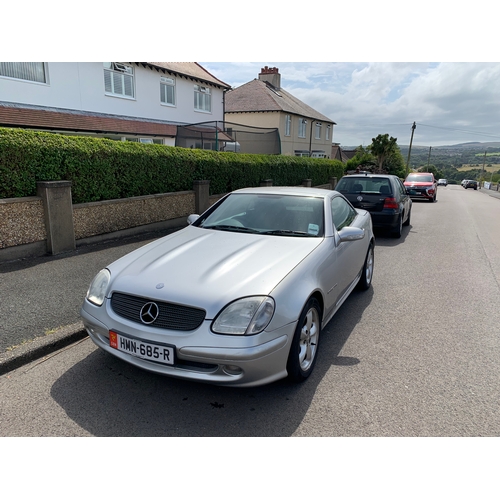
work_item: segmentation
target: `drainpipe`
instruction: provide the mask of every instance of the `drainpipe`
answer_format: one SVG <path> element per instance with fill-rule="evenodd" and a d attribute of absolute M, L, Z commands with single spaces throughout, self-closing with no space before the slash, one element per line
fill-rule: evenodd
<path fill-rule="evenodd" d="M 313 156 L 312 155 L 312 132 L 313 126 L 316 120 L 312 119 L 311 120 L 310 138 L 309 151 L 309 157 Z"/>

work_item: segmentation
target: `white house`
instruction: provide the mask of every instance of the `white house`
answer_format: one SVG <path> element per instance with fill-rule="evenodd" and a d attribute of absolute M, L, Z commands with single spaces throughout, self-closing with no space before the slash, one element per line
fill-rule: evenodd
<path fill-rule="evenodd" d="M 0 62 L 0 127 L 17 127 L 71 134 L 78 134 L 104 137 L 117 140 L 129 140 L 170 145 L 175 145 L 177 126 L 208 122 L 224 122 L 224 94 L 231 87 L 212 75 L 196 62 Z"/>

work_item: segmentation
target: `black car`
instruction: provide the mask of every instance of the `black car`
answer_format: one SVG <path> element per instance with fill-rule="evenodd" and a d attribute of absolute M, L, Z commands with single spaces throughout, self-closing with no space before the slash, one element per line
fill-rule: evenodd
<path fill-rule="evenodd" d="M 477 190 L 478 186 L 478 182 L 475 180 L 466 180 L 463 186 L 465 189 L 472 188 L 475 190 Z"/>
<path fill-rule="evenodd" d="M 374 228 L 388 229 L 395 238 L 400 238 L 402 233 L 402 227 L 410 224 L 412 201 L 400 179 L 394 175 L 370 174 L 362 174 L 348 175 L 341 178 L 335 189 L 345 196 L 355 208 L 361 208 L 370 212 Z"/>

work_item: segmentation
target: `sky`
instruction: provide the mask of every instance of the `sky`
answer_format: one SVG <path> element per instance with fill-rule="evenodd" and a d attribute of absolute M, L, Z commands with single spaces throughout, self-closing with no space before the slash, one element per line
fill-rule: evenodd
<path fill-rule="evenodd" d="M 166 12 L 156 9 L 156 4 L 146 1 L 131 15 L 127 9 L 117 10 L 114 5 L 88 0 L 77 16 L 59 10 L 60 0 L 31 3 L 28 11 L 22 3 L 9 2 L 3 8 L 6 19 L 22 16 L 22 30 L 17 23 L 6 23 L 0 31 L 0 42 L 5 60 L 66 61 L 197 61 L 222 81 L 236 87 L 256 78 L 263 66 L 279 67 L 283 88 L 335 122 L 333 140 L 345 147 L 371 144 L 372 138 L 385 133 L 397 138 L 399 146 L 410 144 L 412 126 L 415 121 L 413 144 L 423 146 L 450 145 L 467 142 L 500 142 L 500 58 L 496 10 L 490 0 L 475 0 L 474 4 L 457 8 L 447 2 L 423 0 L 402 10 L 400 0 L 359 0 L 341 3 L 328 0 L 317 0 L 311 5 L 265 0 L 252 0 L 251 4 L 212 5 L 205 2 L 170 3 Z M 111 22 L 108 29 L 99 29 L 99 36 L 89 36 L 100 21 Z M 50 15 L 51 8 L 59 9 L 57 17 Z"/>
<path fill-rule="evenodd" d="M 462 62 L 429 63 L 420 62 L 199 62 L 202 66 L 215 76 L 233 87 L 237 87 L 256 78 L 263 67 L 277 67 L 281 75 L 281 87 L 335 122 L 333 141 L 345 147 L 371 144 L 373 138 L 380 134 L 387 134 L 396 138 L 399 145 L 408 145 L 411 139 L 412 125 L 416 123 L 412 145 L 427 146 L 450 145 L 467 142 L 500 142 L 500 63 Z"/>

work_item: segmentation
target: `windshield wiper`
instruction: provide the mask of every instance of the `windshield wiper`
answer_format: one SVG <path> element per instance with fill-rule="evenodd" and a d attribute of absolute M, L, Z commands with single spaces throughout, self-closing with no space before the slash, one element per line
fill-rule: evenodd
<path fill-rule="evenodd" d="M 210 229 L 226 231 L 244 232 L 259 233 L 256 230 L 242 226 L 226 225 L 222 224 L 216 225 L 203 226 L 200 226 L 206 229 Z"/>
<path fill-rule="evenodd" d="M 269 230 L 271 231 L 267 231 L 261 232 L 261 234 L 272 235 L 281 235 L 298 236 L 313 237 L 318 235 L 311 234 L 303 231 L 283 230 Z"/>

